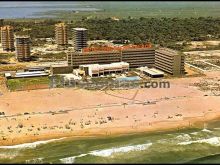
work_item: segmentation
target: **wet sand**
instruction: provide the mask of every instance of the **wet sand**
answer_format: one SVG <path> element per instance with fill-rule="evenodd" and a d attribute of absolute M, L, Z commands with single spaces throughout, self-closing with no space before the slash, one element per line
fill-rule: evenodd
<path fill-rule="evenodd" d="M 6 116 L 0 115 L 0 145 L 10 145 L 57 138 L 64 137 L 78 137 L 120 135 L 130 133 L 160 131 L 181 129 L 188 127 L 194 127 L 197 122 L 203 123 L 220 117 L 220 97 L 211 95 L 209 91 L 202 91 L 192 84 L 199 81 L 205 77 L 194 77 L 188 78 L 170 79 L 171 87 L 166 89 L 160 88 L 155 89 L 153 88 L 147 89 L 147 88 L 124 90 L 90 91 L 89 90 L 68 88 L 69 89 L 46 89 L 29 91 L 13 92 L 4 93 L 0 98 L 0 112 L 4 112 Z M 209 77 L 219 78 L 219 73 L 207 75 Z"/>

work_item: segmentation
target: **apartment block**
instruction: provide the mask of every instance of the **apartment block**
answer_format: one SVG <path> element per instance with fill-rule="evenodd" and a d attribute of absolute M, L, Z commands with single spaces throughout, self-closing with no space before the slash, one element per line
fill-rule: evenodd
<path fill-rule="evenodd" d="M 68 65 L 70 66 L 74 66 L 72 67 L 77 68 L 80 66 L 78 65 L 93 64 L 107 64 L 116 62 L 120 62 L 121 60 L 121 53 L 118 51 L 98 51 L 96 52 L 87 52 L 83 53 L 79 52 L 69 52 L 67 53 L 67 57 Z"/>
<path fill-rule="evenodd" d="M 73 40 L 73 44 L 75 51 L 80 51 L 84 48 L 87 47 L 87 29 L 83 28 L 73 28 L 72 31 L 73 37 L 72 35 Z"/>
<path fill-rule="evenodd" d="M 166 48 L 159 48 L 155 53 L 155 67 L 159 69 L 172 75 L 178 76 L 179 75 L 184 74 L 185 71 L 184 66 L 185 57 L 184 54 L 178 52 L 174 50 Z"/>
<path fill-rule="evenodd" d="M 30 46 L 30 37 L 28 36 L 16 36 L 16 56 L 18 61 L 29 61 L 30 59 L 30 53 L 31 55 Z"/>
<path fill-rule="evenodd" d="M 63 23 L 59 23 L 55 25 L 55 38 L 57 45 L 63 47 L 67 46 L 68 42 L 67 29 L 67 25 L 66 25 Z"/>
<path fill-rule="evenodd" d="M 121 52 L 122 56 L 121 57 L 121 61 L 123 61 L 129 63 L 130 67 L 131 68 L 135 68 L 143 66 L 147 66 L 150 67 L 154 66 L 155 62 L 155 50 L 151 48 L 136 48 L 134 49 L 130 49 L 122 50 Z"/>
<path fill-rule="evenodd" d="M 14 33 L 13 29 L 14 30 L 12 26 L 5 26 L 1 27 L 1 40 L 2 46 L 4 51 L 13 51 L 15 50 L 14 41 Z"/>
<path fill-rule="evenodd" d="M 128 49 L 120 51 L 121 50 L 109 51 L 102 51 L 82 52 L 84 53 L 76 52 L 69 52 L 67 56 L 68 65 L 71 66 L 78 67 L 79 65 L 88 64 L 107 64 L 115 62 L 125 62 L 129 63 L 129 67 L 131 68 L 135 68 L 143 66 L 147 66 L 149 67 L 154 66 L 155 60 L 155 50 L 150 48 L 137 48 L 133 49 Z"/>

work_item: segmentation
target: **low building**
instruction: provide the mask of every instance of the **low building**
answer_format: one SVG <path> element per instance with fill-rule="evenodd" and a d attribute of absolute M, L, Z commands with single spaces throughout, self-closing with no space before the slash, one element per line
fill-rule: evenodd
<path fill-rule="evenodd" d="M 104 64 L 100 65 L 100 64 L 81 65 L 80 64 L 79 69 L 85 71 L 85 75 L 88 75 L 92 77 L 94 76 L 98 76 L 107 74 L 119 72 L 121 73 L 129 70 L 129 64 L 125 62 L 117 62 L 119 63 Z"/>
<path fill-rule="evenodd" d="M 50 67 L 50 71 L 51 75 L 58 74 L 62 74 L 73 73 L 73 67 L 72 66 L 58 65 L 51 65 Z"/>
<path fill-rule="evenodd" d="M 142 67 L 137 70 L 139 70 L 144 74 L 150 77 L 154 78 L 163 77 L 164 76 L 164 72 L 163 72 L 159 70 L 154 68 Z"/>
<path fill-rule="evenodd" d="M 172 75 L 173 75 L 177 76 L 185 73 L 184 64 L 185 58 L 184 54 L 171 49 L 165 48 L 159 48 L 155 53 L 155 66 L 156 68 L 168 73 Z"/>
<path fill-rule="evenodd" d="M 19 78 L 34 77 L 39 77 L 46 76 L 50 75 L 46 72 L 42 71 L 35 71 L 33 72 L 20 72 L 15 74 L 14 78 Z"/>

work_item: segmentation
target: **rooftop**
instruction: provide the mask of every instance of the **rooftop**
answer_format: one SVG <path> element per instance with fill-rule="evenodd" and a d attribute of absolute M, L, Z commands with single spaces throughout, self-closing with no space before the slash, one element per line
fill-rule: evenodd
<path fill-rule="evenodd" d="M 30 36 L 26 35 L 19 35 L 15 37 L 17 38 L 15 39 L 20 38 L 30 38 Z"/>
<path fill-rule="evenodd" d="M 13 27 L 9 25 L 7 25 L 2 27 L 1 26 L 1 30 L 12 29 L 13 29 Z"/>
<path fill-rule="evenodd" d="M 72 28 L 75 30 L 82 31 L 86 31 L 88 29 L 82 28 Z"/>

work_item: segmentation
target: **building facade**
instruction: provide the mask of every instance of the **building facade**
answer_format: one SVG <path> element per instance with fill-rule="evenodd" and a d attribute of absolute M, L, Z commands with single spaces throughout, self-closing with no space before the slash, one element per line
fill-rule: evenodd
<path fill-rule="evenodd" d="M 12 26 L 5 26 L 1 27 L 1 40 L 2 46 L 4 51 L 13 51 L 15 50 L 14 41 L 14 30 Z"/>
<path fill-rule="evenodd" d="M 55 36 L 56 44 L 61 47 L 66 47 L 68 43 L 67 29 L 67 25 L 66 25 L 63 23 L 59 23 L 55 25 Z"/>
<path fill-rule="evenodd" d="M 30 61 L 30 53 L 31 55 L 30 46 L 30 37 L 28 36 L 16 36 L 16 57 L 19 62 L 24 61 Z"/>
<path fill-rule="evenodd" d="M 73 39 L 73 44 L 75 51 L 80 51 L 84 48 L 87 47 L 87 29 L 83 28 L 73 28 L 72 31 L 73 37 L 72 35 Z"/>
<path fill-rule="evenodd" d="M 129 70 L 129 64 L 125 62 L 116 62 L 118 63 L 102 64 L 95 64 L 81 65 L 80 64 L 79 69 L 85 72 L 85 75 L 88 75 L 92 77 L 97 76 L 109 74 L 118 72 L 122 73 Z"/>
<path fill-rule="evenodd" d="M 165 48 L 159 48 L 155 53 L 155 67 L 159 69 L 172 75 L 173 75 L 177 76 L 185 73 L 184 65 L 185 59 L 185 58 L 184 54 L 178 52 L 171 49 Z"/>
<path fill-rule="evenodd" d="M 71 52 L 67 53 L 67 57 L 68 65 L 70 66 L 74 66 L 74 68 L 76 68 L 80 66 L 78 65 L 91 64 L 107 64 L 115 62 L 125 62 L 129 63 L 129 67 L 131 68 L 135 68 L 143 66 L 148 66 L 150 67 L 154 65 L 155 61 L 155 50 L 150 48 L 137 48 L 133 49 L 129 49 L 120 51 L 119 50 L 113 51 L 102 51 L 82 52 L 84 53 L 78 52 Z"/>
<path fill-rule="evenodd" d="M 122 56 L 121 57 L 121 61 L 128 62 L 131 68 L 135 68 L 143 66 L 153 67 L 155 63 L 155 50 L 151 48 L 133 48 L 135 49 L 130 49 L 122 50 L 121 52 Z"/>
<path fill-rule="evenodd" d="M 73 66 L 73 68 L 77 68 L 80 66 L 78 65 L 93 64 L 107 64 L 115 62 L 120 62 L 121 60 L 121 55 L 119 51 L 100 51 L 98 52 L 88 52 L 84 53 L 78 52 L 68 52 L 67 54 L 67 58 L 68 64 L 69 66 Z"/>

